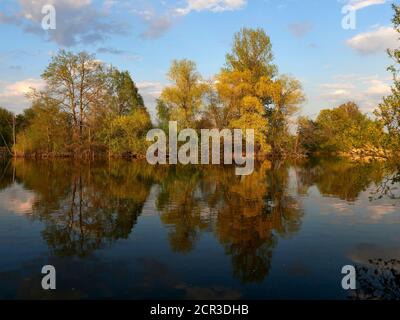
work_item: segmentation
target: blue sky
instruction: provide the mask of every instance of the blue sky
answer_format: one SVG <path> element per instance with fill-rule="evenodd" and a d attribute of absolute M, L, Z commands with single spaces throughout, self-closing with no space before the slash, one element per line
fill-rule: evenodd
<path fill-rule="evenodd" d="M 355 100 L 365 112 L 371 112 L 384 95 L 389 93 L 391 78 L 386 69 L 391 62 L 385 52 L 385 48 L 398 46 L 398 38 L 391 26 L 391 0 L 173 0 L 119 0 L 18 0 L 14 1 L 0 0 L 0 106 L 19 113 L 29 105 L 24 95 L 30 87 L 42 87 L 40 75 L 56 51 L 60 48 L 76 51 L 84 50 L 95 54 L 98 59 L 124 70 L 130 71 L 150 110 L 154 113 L 154 102 L 167 82 L 166 74 L 172 59 L 188 58 L 195 61 L 201 74 L 206 78 L 212 78 L 224 64 L 225 54 L 230 50 L 233 34 L 243 27 L 264 28 L 271 38 L 275 60 L 281 73 L 287 73 L 297 78 L 302 82 L 307 99 L 300 113 L 314 117 L 321 109 L 330 108 L 348 100 Z M 56 9 L 56 30 L 45 31 L 41 28 L 42 8 L 46 4 L 52 4 Z M 356 30 L 346 30 L 342 28 L 342 7 L 351 4 L 356 10 Z"/>

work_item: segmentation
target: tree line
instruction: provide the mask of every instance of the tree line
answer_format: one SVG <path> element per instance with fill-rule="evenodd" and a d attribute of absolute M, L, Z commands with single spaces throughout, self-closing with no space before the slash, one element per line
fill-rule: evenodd
<path fill-rule="evenodd" d="M 144 154 L 147 147 L 145 137 L 148 130 L 155 126 L 166 129 L 169 121 L 177 121 L 180 129 L 189 127 L 196 129 L 206 128 L 255 129 L 255 149 L 261 156 L 288 157 L 321 153 L 339 153 L 344 155 L 369 154 L 381 157 L 392 157 L 400 152 L 400 81 L 398 77 L 400 58 L 400 49 L 387 51 L 395 63 L 387 69 L 393 74 L 392 93 L 378 105 L 373 119 L 362 113 L 356 103 L 349 102 L 332 109 L 322 110 L 314 121 L 305 117 L 295 117 L 305 99 L 300 82 L 291 76 L 280 74 L 274 60 L 270 38 L 264 30 L 244 28 L 234 35 L 231 52 L 227 54 L 225 64 L 213 79 L 204 79 L 198 71 L 195 62 L 186 59 L 173 61 L 167 75 L 171 85 L 164 88 L 157 102 L 157 124 L 153 124 L 147 109 L 136 85 L 130 74 L 96 60 L 95 56 L 84 52 L 76 54 L 62 50 L 55 55 L 41 76 L 46 85 L 44 90 L 34 90 L 29 94 L 32 106 L 17 116 L 0 108 L 0 143 L 10 154 L 25 156 L 30 155 L 94 157 L 98 155 L 119 156 L 139 156 Z M 400 33 L 400 6 L 393 5 L 394 13 L 393 23 L 396 31 Z M 294 126 L 298 130 L 292 133 Z"/>

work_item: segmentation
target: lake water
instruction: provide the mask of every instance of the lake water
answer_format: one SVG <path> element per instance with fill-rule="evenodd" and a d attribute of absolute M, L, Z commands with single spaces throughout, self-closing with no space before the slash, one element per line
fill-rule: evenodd
<path fill-rule="evenodd" d="M 211 166 L 197 167 L 171 166 L 156 167 L 140 162 L 75 163 L 67 160 L 47 161 L 0 161 L 0 299 L 34 299 L 38 298 L 75 299 L 109 298 L 118 299 L 352 299 L 400 297 L 400 202 L 389 195 L 397 192 L 396 185 L 386 181 L 393 172 L 381 164 L 356 164 L 339 160 L 317 159 L 303 164 L 276 163 L 266 162 L 258 164 L 255 172 L 249 177 L 236 176 L 233 167 Z M 48 264 L 53 265 L 57 272 L 57 290 L 49 292 L 41 289 L 41 267 Z M 354 265 L 357 271 L 357 290 L 345 291 L 341 285 L 342 277 L 341 270 L 344 265 Z M 390 192 L 381 197 L 385 180 Z"/>

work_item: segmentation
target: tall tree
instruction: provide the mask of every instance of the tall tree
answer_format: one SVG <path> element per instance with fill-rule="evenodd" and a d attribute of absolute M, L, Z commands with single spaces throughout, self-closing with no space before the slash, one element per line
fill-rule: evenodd
<path fill-rule="evenodd" d="M 271 80 L 277 73 L 277 68 L 273 63 L 272 45 L 269 37 L 263 29 L 252 29 L 244 28 L 234 35 L 232 51 L 226 55 L 226 70 L 231 71 L 238 71 L 243 72 L 250 71 L 253 82 L 258 82 L 261 77 L 265 77 Z"/>
<path fill-rule="evenodd" d="M 84 141 L 84 131 L 86 123 L 91 107 L 101 101 L 106 89 L 105 84 L 105 69 L 104 65 L 86 52 L 81 52 L 76 54 L 62 50 L 53 57 L 51 62 L 42 75 L 42 78 L 46 81 L 47 87 L 45 91 L 38 93 L 46 96 L 60 105 L 61 109 L 68 114 L 72 121 L 73 135 L 73 142 L 77 144 L 80 149 Z"/>
<path fill-rule="evenodd" d="M 171 81 L 171 86 L 166 87 L 161 94 L 161 99 L 168 109 L 171 120 L 175 120 L 178 121 L 178 125 L 184 127 L 194 127 L 205 95 L 208 90 L 208 85 L 203 81 L 201 75 L 198 73 L 195 62 L 184 59 L 182 60 L 174 60 L 168 73 L 169 80 Z"/>
<path fill-rule="evenodd" d="M 226 121 L 230 127 L 242 129 L 255 129 L 256 146 L 259 151 L 264 152 L 270 151 L 270 147 L 267 142 L 268 121 L 266 117 L 266 105 L 272 103 L 272 95 L 274 88 L 274 84 L 273 79 L 277 72 L 277 68 L 273 63 L 272 45 L 269 37 L 262 28 L 256 30 L 244 28 L 239 32 L 235 34 L 231 53 L 227 54 L 225 67 L 218 76 L 216 85 L 218 94 L 225 109 Z"/>

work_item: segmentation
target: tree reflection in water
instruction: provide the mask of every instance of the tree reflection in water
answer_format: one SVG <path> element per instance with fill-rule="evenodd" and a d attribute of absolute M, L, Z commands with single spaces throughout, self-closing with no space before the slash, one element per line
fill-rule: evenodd
<path fill-rule="evenodd" d="M 394 164 L 389 164 L 386 168 L 388 173 L 382 180 L 378 185 L 376 192 L 374 194 L 375 198 L 381 199 L 387 197 L 391 199 L 400 200 L 400 190 L 399 186 L 400 182 L 400 165 L 398 164 L 392 165 Z"/>
<path fill-rule="evenodd" d="M 292 234 L 299 229 L 302 213 L 295 199 L 287 194 L 288 174 L 287 167 L 273 168 L 269 162 L 265 162 L 250 176 L 239 177 L 234 174 L 234 168 L 226 168 L 214 167 L 198 169 L 187 167 L 180 170 L 173 170 L 163 181 L 158 204 L 162 220 L 170 229 L 170 242 L 173 249 L 180 252 L 187 252 L 193 248 L 200 232 L 204 230 L 212 230 L 223 245 L 227 254 L 232 257 L 233 270 L 234 276 L 244 282 L 258 282 L 264 280 L 269 272 L 273 250 L 277 242 L 277 234 L 284 236 Z"/>
<path fill-rule="evenodd" d="M 4 159 L 0 158 L 0 191 L 1 191 L 11 186 L 14 180 L 15 180 L 13 166 L 11 160 L 3 158 Z"/>
<path fill-rule="evenodd" d="M 95 250 L 109 246 L 117 240 L 127 238 L 132 232 L 153 185 L 158 185 L 155 206 L 162 222 L 167 229 L 171 250 L 184 254 L 194 250 L 202 232 L 213 233 L 231 260 L 234 277 L 245 283 L 262 282 L 268 275 L 274 250 L 279 239 L 296 234 L 300 229 L 303 213 L 297 194 L 306 194 L 310 186 L 317 186 L 322 194 L 333 195 L 351 202 L 372 183 L 378 184 L 383 178 L 384 173 L 379 164 L 357 164 L 338 161 L 327 162 L 323 160 L 292 165 L 297 192 L 290 192 L 291 178 L 288 164 L 266 162 L 258 164 L 254 173 L 249 176 L 236 176 L 233 167 L 213 166 L 153 166 L 140 162 L 113 161 L 104 163 L 78 163 L 67 160 L 47 161 L 16 160 L 10 165 L 2 164 L 0 188 L 6 188 L 15 181 L 28 190 L 34 191 L 36 196 L 29 218 L 44 222 L 44 230 L 42 235 L 53 254 L 58 257 L 73 256 L 86 257 L 92 254 Z"/>
<path fill-rule="evenodd" d="M 300 183 L 299 193 L 305 194 L 310 186 L 316 185 L 321 194 L 327 196 L 334 196 L 346 201 L 353 202 L 358 198 L 360 192 L 364 191 L 372 184 L 378 186 L 381 182 L 385 174 L 385 171 L 382 163 L 375 162 L 369 163 L 362 163 L 352 162 L 340 159 L 317 158 L 305 163 L 301 166 L 297 167 L 297 171 Z"/>
<path fill-rule="evenodd" d="M 187 167 L 170 167 L 164 178 L 160 182 L 161 186 L 156 205 L 160 213 L 161 220 L 169 229 L 169 239 L 172 250 L 184 253 L 191 251 L 193 249 L 201 231 L 206 230 L 209 226 L 209 221 L 208 217 L 203 215 L 202 196 L 198 191 L 198 186 L 204 171 L 191 166 Z"/>
<path fill-rule="evenodd" d="M 37 197 L 32 210 L 32 218 L 41 220 L 45 226 L 43 237 L 55 255 L 62 256 L 88 256 L 95 250 L 103 247 L 118 239 L 127 238 L 136 222 L 145 201 L 148 196 L 152 182 L 146 171 L 141 167 L 124 165 L 120 163 L 114 163 L 109 166 L 102 164 L 79 164 L 66 161 L 42 161 L 38 162 L 26 161 L 16 161 L 17 180 L 21 182 L 26 189 L 35 191 Z"/>

